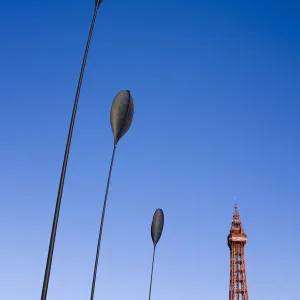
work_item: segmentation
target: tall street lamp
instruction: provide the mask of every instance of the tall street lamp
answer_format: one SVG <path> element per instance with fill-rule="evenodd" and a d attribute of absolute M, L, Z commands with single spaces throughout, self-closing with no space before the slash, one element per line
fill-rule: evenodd
<path fill-rule="evenodd" d="M 158 242 L 159 241 L 163 230 L 164 224 L 164 214 L 162 209 L 157 209 L 154 214 L 151 229 L 151 235 L 154 246 L 153 253 L 152 265 L 151 272 L 150 284 L 149 293 L 149 300 L 151 299 L 152 280 L 153 274 L 154 265 L 155 255 L 156 246 Z"/>
<path fill-rule="evenodd" d="M 84 72 L 88 54 L 88 52 L 97 15 L 98 10 L 103 0 L 95 0 L 95 6 L 93 16 L 87 41 L 84 55 L 79 78 L 73 107 L 72 115 L 70 123 L 67 141 L 64 156 L 59 185 L 54 216 L 49 246 L 46 267 L 45 271 L 42 291 L 41 296 L 41 300 L 46 300 L 50 276 L 53 255 L 56 235 L 59 216 L 61 202 L 68 160 L 71 143 L 76 114 L 80 93 Z"/>
<path fill-rule="evenodd" d="M 111 107 L 110 120 L 114 138 L 114 142 L 111 161 L 110 166 L 103 205 L 102 214 L 99 232 L 96 254 L 92 284 L 90 300 L 94 300 L 94 294 L 96 281 L 98 262 L 104 221 L 106 206 L 107 199 L 109 188 L 114 159 L 116 148 L 119 141 L 126 133 L 130 127 L 132 122 L 134 111 L 134 107 L 133 100 L 131 94 L 129 90 L 123 90 L 118 93 L 115 98 Z"/>

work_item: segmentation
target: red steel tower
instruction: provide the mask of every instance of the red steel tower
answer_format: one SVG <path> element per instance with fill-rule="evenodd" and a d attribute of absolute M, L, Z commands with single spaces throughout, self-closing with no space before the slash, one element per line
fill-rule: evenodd
<path fill-rule="evenodd" d="M 245 257 L 245 253 L 244 249 L 247 242 L 247 236 L 244 231 L 238 210 L 237 206 L 235 203 L 233 218 L 231 227 L 230 232 L 227 238 L 230 251 L 230 281 L 229 296 L 229 300 L 249 300 L 248 296 L 248 292 L 246 274 Z"/>

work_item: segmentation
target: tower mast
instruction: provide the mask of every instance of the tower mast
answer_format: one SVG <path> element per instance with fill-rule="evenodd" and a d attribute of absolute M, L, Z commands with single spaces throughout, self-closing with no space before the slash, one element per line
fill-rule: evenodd
<path fill-rule="evenodd" d="M 230 251 L 230 281 L 229 296 L 229 300 L 249 300 L 248 295 L 247 280 L 246 276 L 245 255 L 245 246 L 247 242 L 247 236 L 244 231 L 240 217 L 238 209 L 237 204 L 235 204 L 233 218 L 231 227 L 230 232 L 227 238 L 228 244 Z"/>

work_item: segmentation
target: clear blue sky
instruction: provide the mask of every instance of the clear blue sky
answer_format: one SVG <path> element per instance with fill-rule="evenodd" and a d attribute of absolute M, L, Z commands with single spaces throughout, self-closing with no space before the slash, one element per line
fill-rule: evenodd
<path fill-rule="evenodd" d="M 232 217 L 235 195 L 248 239 L 246 250 L 247 272 L 250 300 L 278 300 L 295 299 L 300 279 L 300 222 L 299 218 L 300 146 L 300 36 L 299 5 L 288 1 L 231 1 L 169 1 L 106 0 L 99 11 L 89 55 L 74 132 L 62 204 L 48 296 L 48 300 L 81 300 L 89 298 L 98 231 L 112 145 L 109 115 L 112 100 L 120 89 L 131 89 L 135 102 L 135 113 L 132 128 L 118 146 L 108 202 L 99 266 L 95 300 L 134 300 L 147 299 L 152 253 L 150 227 L 154 210 L 160 206 L 165 211 L 165 229 L 158 245 L 153 285 L 152 300 L 228 300 L 229 278 L 229 250 L 226 243 Z M 1 5 L 0 16 L 1 55 L 0 90 L 1 111 L 0 124 L 0 152 L 1 162 L 0 183 L 0 300 L 39 300 L 41 290 L 61 166 L 78 76 L 95 1 L 29 0 L 25 1 L 7 1 Z"/>

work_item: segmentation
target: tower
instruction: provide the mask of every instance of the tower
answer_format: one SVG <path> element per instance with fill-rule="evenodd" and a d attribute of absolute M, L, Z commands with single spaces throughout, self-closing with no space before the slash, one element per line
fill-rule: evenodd
<path fill-rule="evenodd" d="M 247 242 L 247 236 L 244 231 L 238 210 L 237 206 L 235 203 L 233 218 L 231 227 L 230 232 L 227 238 L 230 251 L 230 281 L 229 296 L 229 300 L 249 300 L 248 295 L 247 281 L 246 276 L 245 257 L 245 253 L 244 249 Z"/>

